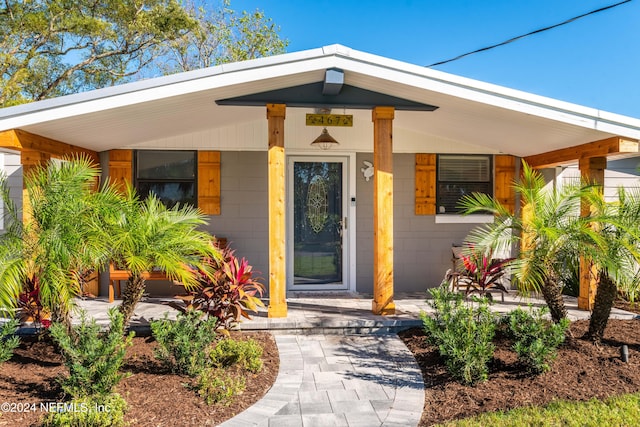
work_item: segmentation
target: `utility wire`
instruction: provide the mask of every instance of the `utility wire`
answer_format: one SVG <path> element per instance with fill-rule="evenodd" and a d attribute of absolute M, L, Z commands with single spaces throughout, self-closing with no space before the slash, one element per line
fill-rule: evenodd
<path fill-rule="evenodd" d="M 632 1 L 633 0 L 624 0 L 624 1 L 597 9 L 569 19 L 557 24 L 539 29 L 510 39 L 500 43 L 486 47 L 466 53 L 450 59 L 434 63 L 426 66 L 428 68 L 452 62 L 473 54 L 493 49 L 513 42 L 526 37 L 552 29 L 565 25 L 584 17 L 610 9 Z"/>

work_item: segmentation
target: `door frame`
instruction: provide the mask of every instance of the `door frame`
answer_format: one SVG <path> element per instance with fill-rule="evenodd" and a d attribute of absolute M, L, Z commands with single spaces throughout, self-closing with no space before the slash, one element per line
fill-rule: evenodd
<path fill-rule="evenodd" d="M 297 153 L 287 153 L 286 170 L 286 219 L 286 253 L 287 259 L 286 292 L 311 291 L 319 292 L 328 291 L 356 292 L 356 176 L 356 153 L 331 152 L 333 153 L 322 152 L 317 155 L 311 155 L 308 151 Z M 294 162 L 334 162 L 337 161 L 343 162 L 343 214 L 346 218 L 347 227 L 343 234 L 343 285 L 294 285 L 294 250 L 293 243 L 294 239 L 293 208 L 293 182 Z"/>

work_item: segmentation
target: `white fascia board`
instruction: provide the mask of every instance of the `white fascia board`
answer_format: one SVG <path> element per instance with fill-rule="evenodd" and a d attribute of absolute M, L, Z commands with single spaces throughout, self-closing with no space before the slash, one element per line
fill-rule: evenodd
<path fill-rule="evenodd" d="M 401 83 L 439 93 L 490 105 L 582 127 L 633 138 L 640 138 L 640 120 L 633 118 L 521 91 L 471 79 L 387 58 L 348 49 L 341 55 L 345 61 L 338 61 L 338 67 L 378 78 Z"/>
<path fill-rule="evenodd" d="M 225 72 L 211 76 L 164 85 L 136 91 L 130 91 L 116 95 L 67 104 L 54 108 L 42 110 L 11 117 L 4 120 L 0 119 L 0 131 L 65 118 L 98 112 L 106 110 L 158 100 L 191 93 L 217 89 L 235 85 L 251 83 L 251 82 L 322 70 L 333 66 L 330 58 L 322 57 L 315 59 L 295 62 L 295 68 L 290 62 L 262 68 L 244 68 L 237 71 Z"/>

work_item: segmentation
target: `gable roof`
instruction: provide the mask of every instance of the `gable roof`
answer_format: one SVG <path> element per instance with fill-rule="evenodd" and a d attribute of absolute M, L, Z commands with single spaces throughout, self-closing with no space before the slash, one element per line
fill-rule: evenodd
<path fill-rule="evenodd" d="M 266 122 L 264 107 L 218 105 L 216 101 L 315 84 L 324 80 L 326 69 L 338 69 L 344 71 L 344 84 L 362 90 L 393 97 L 413 103 L 438 107 L 435 111 L 396 111 L 393 129 L 401 129 L 416 135 L 478 147 L 493 152 L 501 152 L 522 157 L 599 140 L 615 135 L 640 140 L 640 120 L 478 81 L 350 49 L 339 44 L 321 48 L 219 66 L 106 88 L 8 108 L 0 109 L 0 130 L 20 129 L 82 147 L 98 151 L 131 146 L 168 137 L 238 124 L 260 121 Z"/>

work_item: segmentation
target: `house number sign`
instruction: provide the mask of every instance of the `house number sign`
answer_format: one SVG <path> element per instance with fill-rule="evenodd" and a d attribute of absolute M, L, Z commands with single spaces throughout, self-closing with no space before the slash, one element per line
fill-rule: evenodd
<path fill-rule="evenodd" d="M 330 126 L 353 127 L 353 115 L 324 114 L 306 114 L 306 126 Z"/>

